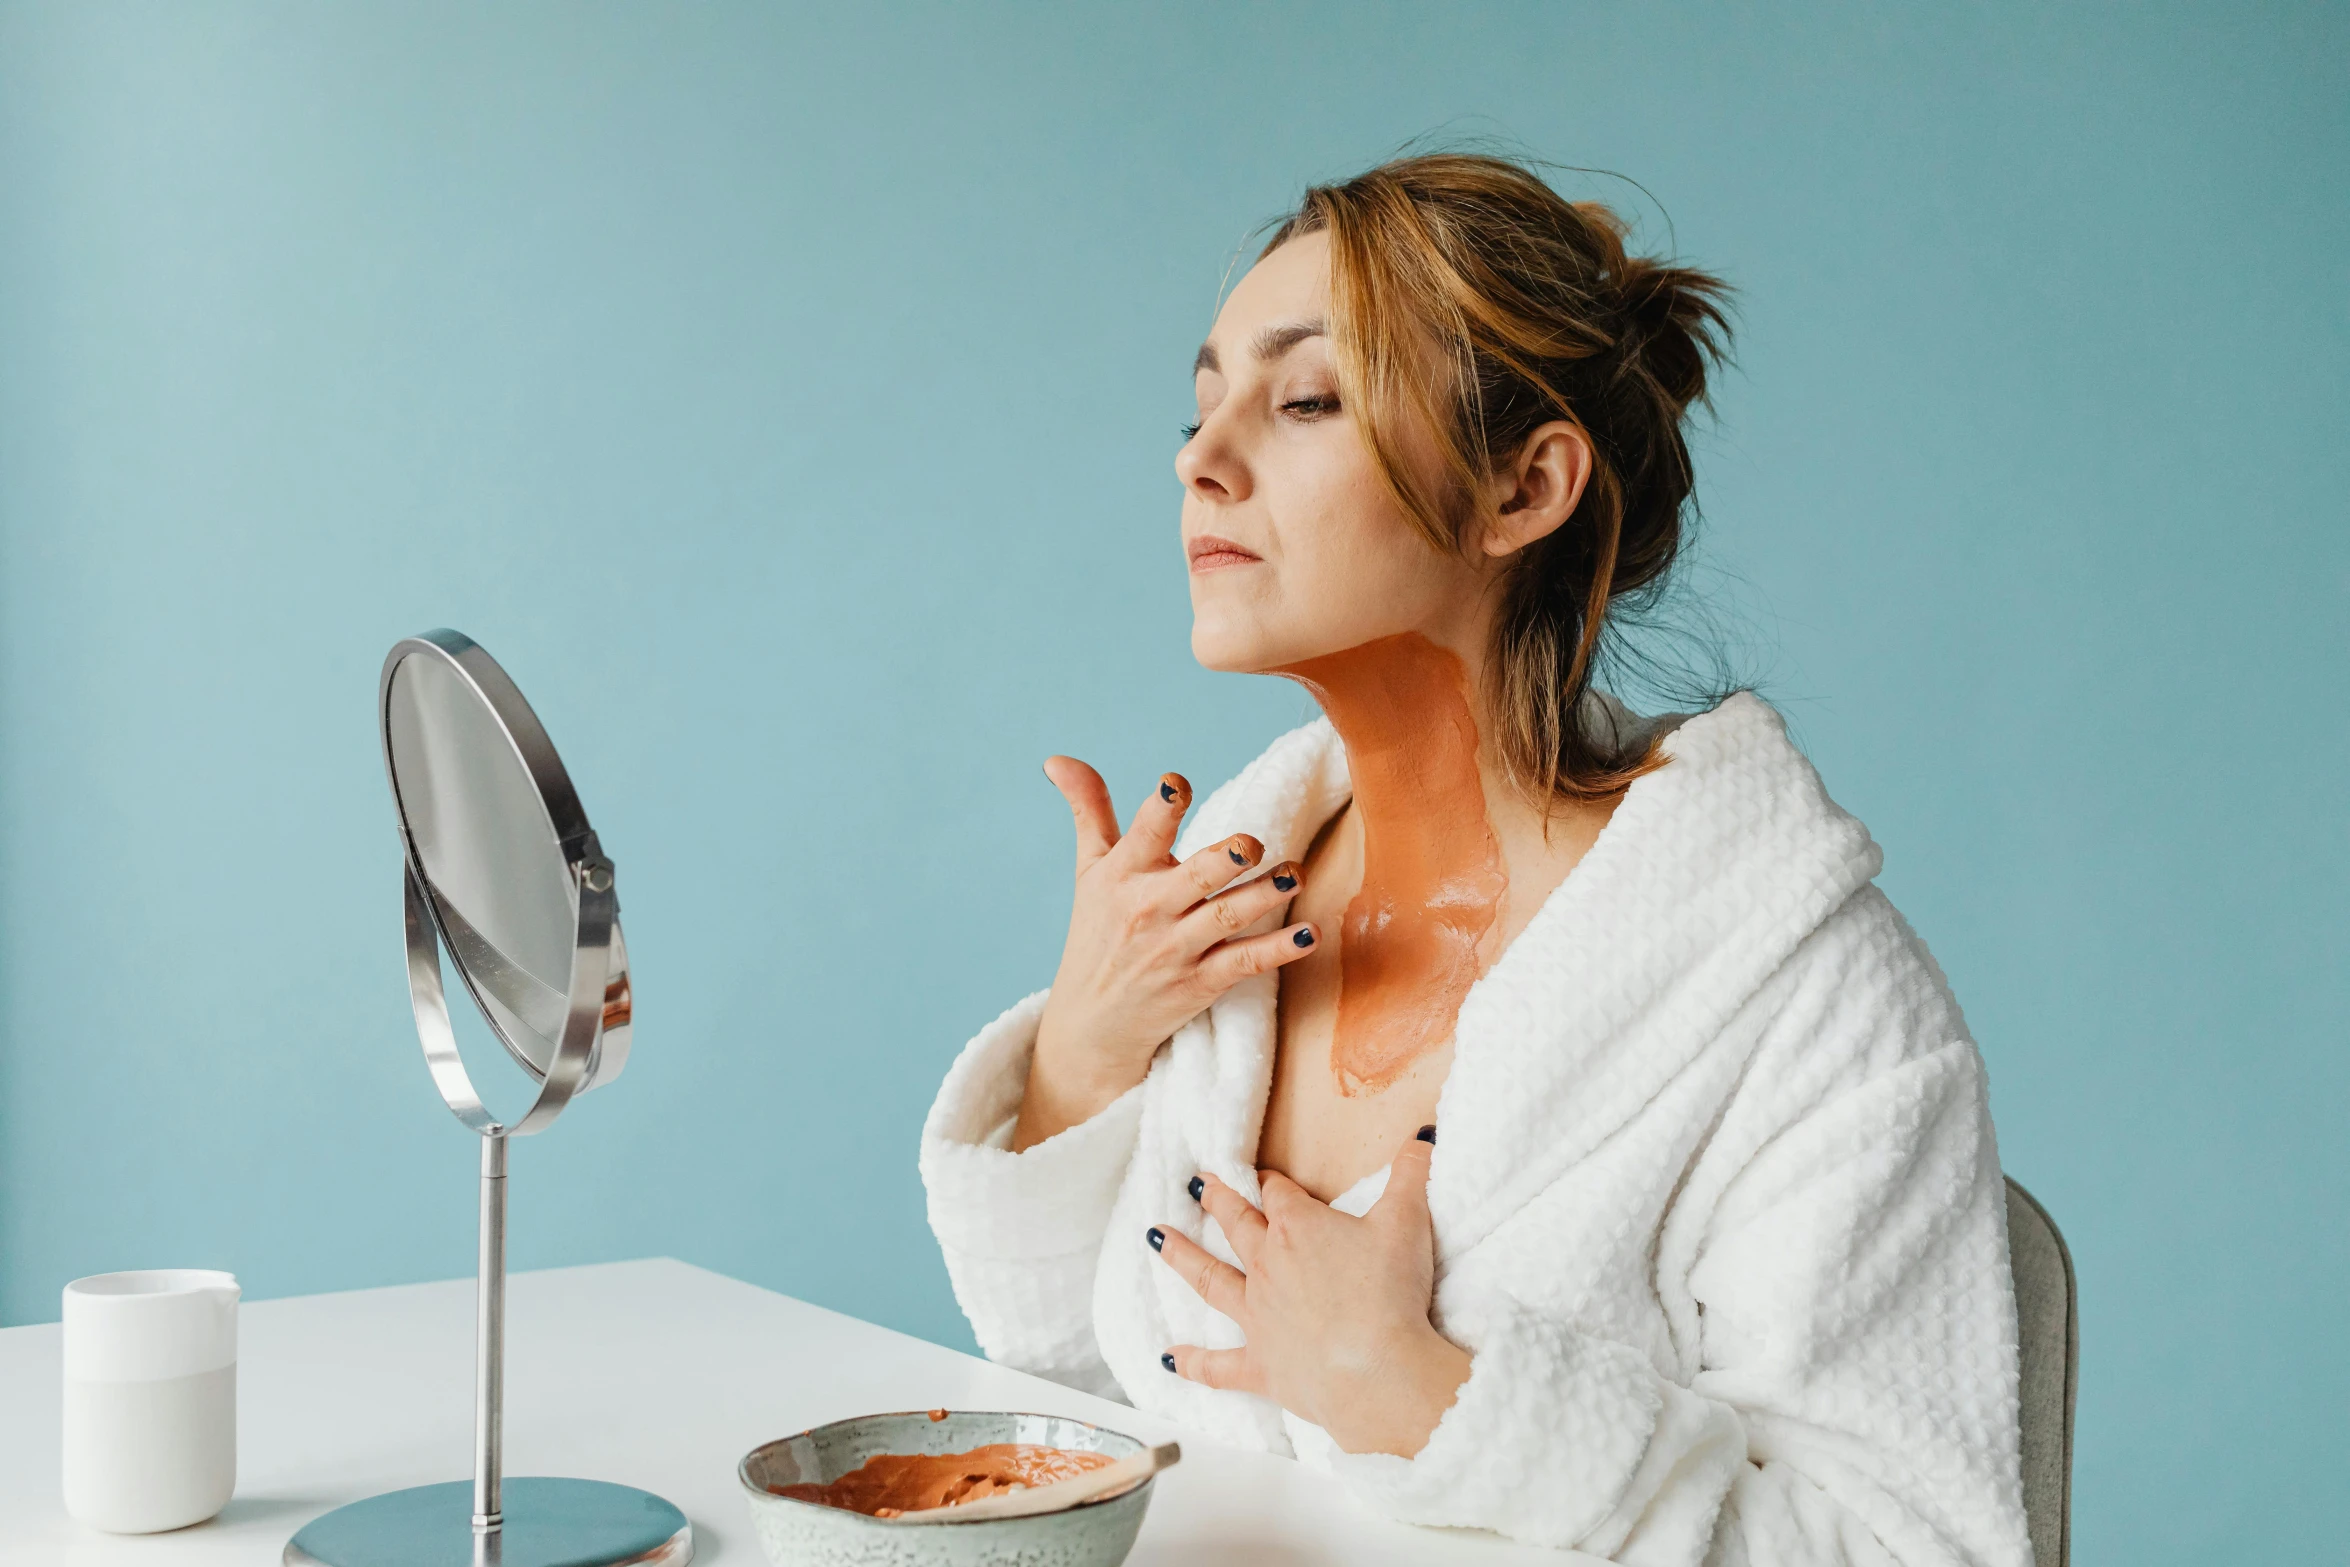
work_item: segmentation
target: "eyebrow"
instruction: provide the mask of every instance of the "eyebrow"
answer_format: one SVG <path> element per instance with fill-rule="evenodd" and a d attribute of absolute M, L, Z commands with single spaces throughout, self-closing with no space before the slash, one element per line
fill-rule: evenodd
<path fill-rule="evenodd" d="M 1327 323 L 1317 318 L 1305 321 L 1266 327 L 1259 332 L 1252 343 L 1253 356 L 1261 362 L 1268 362 L 1279 358 L 1302 341 L 1327 335 Z M 1203 343 L 1195 359 L 1194 374 L 1203 370 L 1221 373 L 1220 357 L 1212 343 Z"/>

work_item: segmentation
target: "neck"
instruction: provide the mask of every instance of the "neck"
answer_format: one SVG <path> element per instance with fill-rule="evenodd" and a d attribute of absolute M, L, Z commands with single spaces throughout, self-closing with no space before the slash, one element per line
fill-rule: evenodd
<path fill-rule="evenodd" d="M 1457 1008 L 1483 967 L 1482 947 L 1499 914 L 1508 883 L 1503 857 L 1489 818 L 1480 740 L 1467 668 L 1460 657 L 1418 633 L 1405 633 L 1283 668 L 1314 694 L 1345 745 L 1362 843 L 1363 887 L 1349 905 L 1340 936 L 1341 991 L 1332 1062 L 1344 1092 L 1377 1093 L 1423 1055 L 1449 1040 Z"/>
<path fill-rule="evenodd" d="M 1465 664 L 1457 654 L 1412 631 L 1288 666 L 1279 671 L 1307 687 L 1332 723 L 1346 749 L 1354 802 L 1369 839 L 1398 850 L 1457 832 L 1462 818 L 1481 823 L 1486 816 L 1479 730 Z"/>

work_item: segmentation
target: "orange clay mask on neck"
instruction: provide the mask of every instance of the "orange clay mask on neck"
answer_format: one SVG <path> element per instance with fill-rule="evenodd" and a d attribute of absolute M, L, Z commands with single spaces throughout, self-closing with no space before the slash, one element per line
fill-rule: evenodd
<path fill-rule="evenodd" d="M 1345 744 L 1362 834 L 1363 878 L 1341 924 L 1339 1000 L 1331 1061 L 1341 1092 L 1349 1097 L 1379 1093 L 1452 1036 L 1458 1009 L 1481 971 L 1480 947 L 1499 915 L 1508 884 L 1500 846 L 1488 822 L 1465 667 L 1459 657 L 1414 631 L 1280 669 L 1312 691 Z"/>

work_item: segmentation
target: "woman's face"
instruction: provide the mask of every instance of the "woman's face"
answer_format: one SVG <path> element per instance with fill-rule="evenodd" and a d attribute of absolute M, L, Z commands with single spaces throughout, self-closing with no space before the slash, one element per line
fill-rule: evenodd
<path fill-rule="evenodd" d="M 1486 578 L 1477 564 L 1428 543 L 1386 486 L 1351 411 L 1342 407 L 1329 340 L 1328 239 L 1317 233 L 1289 241 L 1259 262 L 1232 291 L 1199 355 L 1195 378 L 1199 424 L 1177 456 L 1176 470 L 1186 490 L 1181 519 L 1194 613 L 1193 652 L 1208 669 L 1262 673 L 1412 630 L 1468 655 Z M 1406 460 L 1435 461 L 1433 443 Z"/>

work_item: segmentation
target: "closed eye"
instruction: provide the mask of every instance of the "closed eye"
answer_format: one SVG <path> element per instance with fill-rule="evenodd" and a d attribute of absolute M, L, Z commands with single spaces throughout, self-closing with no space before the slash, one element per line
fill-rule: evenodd
<path fill-rule="evenodd" d="M 1302 420 L 1310 421 L 1326 417 L 1340 411 L 1340 404 L 1335 397 L 1315 396 L 1289 400 L 1280 405 L 1282 411 Z"/>

